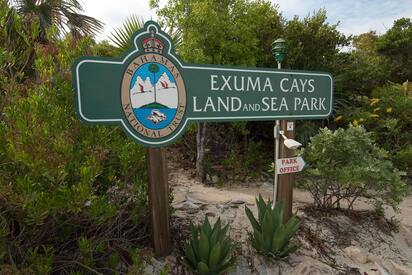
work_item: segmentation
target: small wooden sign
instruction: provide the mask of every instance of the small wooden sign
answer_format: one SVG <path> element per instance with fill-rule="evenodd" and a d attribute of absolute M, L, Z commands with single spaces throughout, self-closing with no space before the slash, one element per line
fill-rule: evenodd
<path fill-rule="evenodd" d="M 302 157 L 293 157 L 291 158 L 282 158 L 277 160 L 276 168 L 279 175 L 284 174 L 296 173 L 302 171 L 305 165 L 305 163 Z"/>

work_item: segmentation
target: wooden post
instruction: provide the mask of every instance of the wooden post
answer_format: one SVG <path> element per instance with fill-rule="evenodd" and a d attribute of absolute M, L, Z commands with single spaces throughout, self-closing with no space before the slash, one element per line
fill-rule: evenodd
<path fill-rule="evenodd" d="M 277 195 L 277 201 L 283 201 L 284 205 L 284 222 L 288 221 L 292 214 L 293 192 L 294 173 L 279 175 L 279 181 Z M 282 158 L 293 157 L 295 153 L 294 150 L 289 149 L 285 146 L 283 142 L 283 138 L 281 138 L 280 147 L 279 157 Z M 295 135 L 294 126 L 295 123 L 293 121 L 293 130 L 288 132 L 287 127 L 287 123 L 289 122 L 283 119 L 280 123 L 280 127 L 281 131 L 284 131 L 284 135 L 288 138 L 294 139 Z"/>
<path fill-rule="evenodd" d="M 155 256 L 160 257 L 169 255 L 172 250 L 172 246 L 171 242 L 169 224 L 168 193 L 169 195 L 168 176 L 166 154 L 165 149 L 161 148 L 149 148 L 147 156 L 149 176 L 149 203 L 151 219 L 151 224 L 152 234 Z"/>

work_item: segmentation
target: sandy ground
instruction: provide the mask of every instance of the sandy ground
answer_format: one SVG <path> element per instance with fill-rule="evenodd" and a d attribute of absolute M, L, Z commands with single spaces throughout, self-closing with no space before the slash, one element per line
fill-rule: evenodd
<path fill-rule="evenodd" d="M 287 260 L 275 263 L 270 263 L 253 252 L 248 239 L 248 233 L 251 227 L 244 212 L 244 204 L 256 213 L 256 209 L 254 205 L 255 198 L 259 193 L 266 199 L 272 197 L 272 186 L 270 182 L 258 182 L 245 186 L 235 185 L 221 188 L 206 186 L 200 183 L 191 177 L 193 171 L 187 171 L 177 167 L 171 167 L 170 180 L 174 196 L 173 205 L 176 209 L 173 218 L 185 219 L 194 222 L 201 222 L 206 214 L 213 222 L 219 217 L 231 226 L 231 237 L 237 241 L 240 245 L 238 265 L 232 274 L 377 274 L 385 275 L 390 274 L 412 274 L 412 244 L 408 243 L 407 237 L 412 236 L 408 230 L 412 230 L 412 195 L 406 198 L 400 207 L 401 212 L 395 213 L 389 208 L 385 214 L 387 219 L 398 221 L 400 226 L 393 230 L 387 221 L 377 221 L 364 214 L 360 214 L 355 217 L 349 218 L 340 212 L 331 215 L 319 216 L 306 213 L 301 209 L 313 202 L 309 193 L 299 190 L 294 190 L 294 210 L 302 221 L 303 226 L 297 239 L 302 246 L 299 252 L 290 256 Z M 368 213 L 362 210 L 370 209 L 365 202 L 359 201 L 353 208 L 360 213 Z M 361 256 L 352 256 L 346 247 L 353 247 L 361 251 Z"/>
<path fill-rule="evenodd" d="M 212 204 L 223 203 L 235 199 L 242 199 L 249 203 L 254 203 L 256 197 L 260 194 L 265 198 L 273 199 L 273 185 L 269 182 L 260 182 L 254 183 L 249 186 L 244 186 L 234 185 L 227 187 L 227 186 L 220 188 L 202 185 L 196 180 L 191 177 L 189 172 L 182 169 L 179 169 L 178 171 L 171 174 L 172 187 L 174 188 L 174 202 L 180 202 L 184 200 L 185 195 L 190 194 L 190 197 Z M 391 207 L 385 208 L 385 216 L 388 218 L 395 218 L 407 227 L 412 228 L 412 191 L 400 205 L 400 213 L 395 213 Z M 295 189 L 293 196 L 294 209 L 300 205 L 313 203 L 313 199 L 311 197 L 309 192 L 297 189 Z M 354 209 L 359 210 L 367 210 L 372 208 L 361 199 L 359 201 L 355 202 Z"/>

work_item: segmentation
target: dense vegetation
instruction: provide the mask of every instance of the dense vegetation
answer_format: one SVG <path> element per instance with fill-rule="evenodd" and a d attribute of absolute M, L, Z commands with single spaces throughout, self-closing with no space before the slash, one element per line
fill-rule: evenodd
<path fill-rule="evenodd" d="M 125 137 L 120 129 L 105 127 L 89 127 L 81 124 L 74 112 L 71 82 L 71 65 L 76 57 L 87 54 L 93 54 L 95 43 L 89 38 L 78 39 L 69 34 L 62 40 L 54 28 L 47 30 L 47 43 L 37 40 L 40 34 L 35 24 L 28 30 L 25 19 L 3 4 L 0 8 L 1 19 L 0 76 L 1 89 L 0 152 L 0 262 L 28 268 L 37 273 L 81 271 L 95 268 L 99 271 L 117 269 L 120 262 L 125 262 L 124 266 L 133 266 L 131 254 L 136 253 L 136 247 L 146 239 L 147 225 L 143 218 L 146 213 L 146 165 L 144 149 Z M 11 16 L 14 24 L 9 28 L 5 27 Z"/>
<path fill-rule="evenodd" d="M 113 127 L 91 127 L 81 124 L 75 115 L 73 107 L 70 69 L 74 59 L 82 55 L 116 56 L 126 41 L 119 41 L 118 48 L 105 41 L 96 43 L 92 35 L 103 26 L 99 21 L 81 14 L 82 8 L 76 0 L 43 1 L 39 8 L 34 1 L 1 1 L 0 6 L 0 264 L 14 272 L 16 268 L 40 274 L 64 272 L 74 274 L 126 272 L 140 272 L 141 265 L 139 248 L 147 243 L 147 188 L 145 150 L 127 138 L 120 129 Z M 335 79 L 335 112 L 330 120 L 297 122 L 298 139 L 306 144 L 317 133 L 320 126 L 332 129 L 348 128 L 350 124 L 364 127 L 330 132 L 326 130 L 312 140 L 305 153 L 314 173 L 310 179 L 321 183 L 325 178 L 322 163 L 312 148 L 335 135 L 349 143 L 340 148 L 345 154 L 346 167 L 335 164 L 333 172 L 340 178 L 326 178 L 334 184 L 340 181 L 365 191 L 358 196 L 370 197 L 378 193 L 382 195 L 378 205 L 385 203 L 395 207 L 407 192 L 401 171 L 412 171 L 412 94 L 402 82 L 412 79 L 412 21 L 407 18 L 398 19 L 386 33 L 381 35 L 371 32 L 348 38 L 337 30 L 337 25 L 328 24 L 326 12 L 322 10 L 304 18 L 285 19 L 277 8 L 267 1 L 221 0 L 169 0 L 166 6 L 157 9 L 157 1 L 151 1 L 163 25 L 178 40 L 178 52 L 184 61 L 190 62 L 267 67 L 275 67 L 275 61 L 271 55 L 270 45 L 275 38 L 282 36 L 288 41 L 290 50 L 284 64 L 285 68 L 322 70 L 331 72 Z M 189 164 L 197 163 L 199 177 L 203 180 L 218 175 L 217 182 L 224 183 L 228 180 L 241 181 L 259 176 L 268 169 L 273 153 L 272 123 L 238 123 L 192 125 L 176 146 Z M 368 164 L 379 166 L 379 171 L 365 169 L 356 179 L 349 174 L 354 164 L 347 160 L 355 153 L 353 146 L 363 146 Z M 351 131 L 363 138 L 351 139 Z M 325 151 L 328 157 L 333 158 L 335 152 Z M 369 176 L 374 172 L 375 182 L 370 182 Z M 130 24 L 142 24 L 137 19 Z"/>

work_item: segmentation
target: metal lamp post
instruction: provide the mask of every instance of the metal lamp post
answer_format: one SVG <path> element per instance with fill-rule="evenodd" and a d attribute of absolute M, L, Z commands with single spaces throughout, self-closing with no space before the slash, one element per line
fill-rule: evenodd
<path fill-rule="evenodd" d="M 274 176 L 273 199 L 273 209 L 275 206 L 277 194 L 279 175 L 278 176 L 277 170 L 275 166 L 279 157 L 279 152 L 280 130 L 280 121 L 276 119 L 276 123 L 274 129 L 275 146 L 274 159 Z M 284 39 L 280 38 L 279 38 L 272 43 L 272 53 L 277 62 L 278 66 L 278 69 L 281 69 L 281 64 L 283 61 L 287 53 L 288 48 L 287 43 Z"/>
<path fill-rule="evenodd" d="M 274 56 L 276 60 L 278 65 L 278 69 L 281 69 L 281 63 L 283 62 L 288 50 L 288 46 L 286 41 L 284 39 L 280 38 L 279 38 L 272 43 L 272 55 Z"/>

